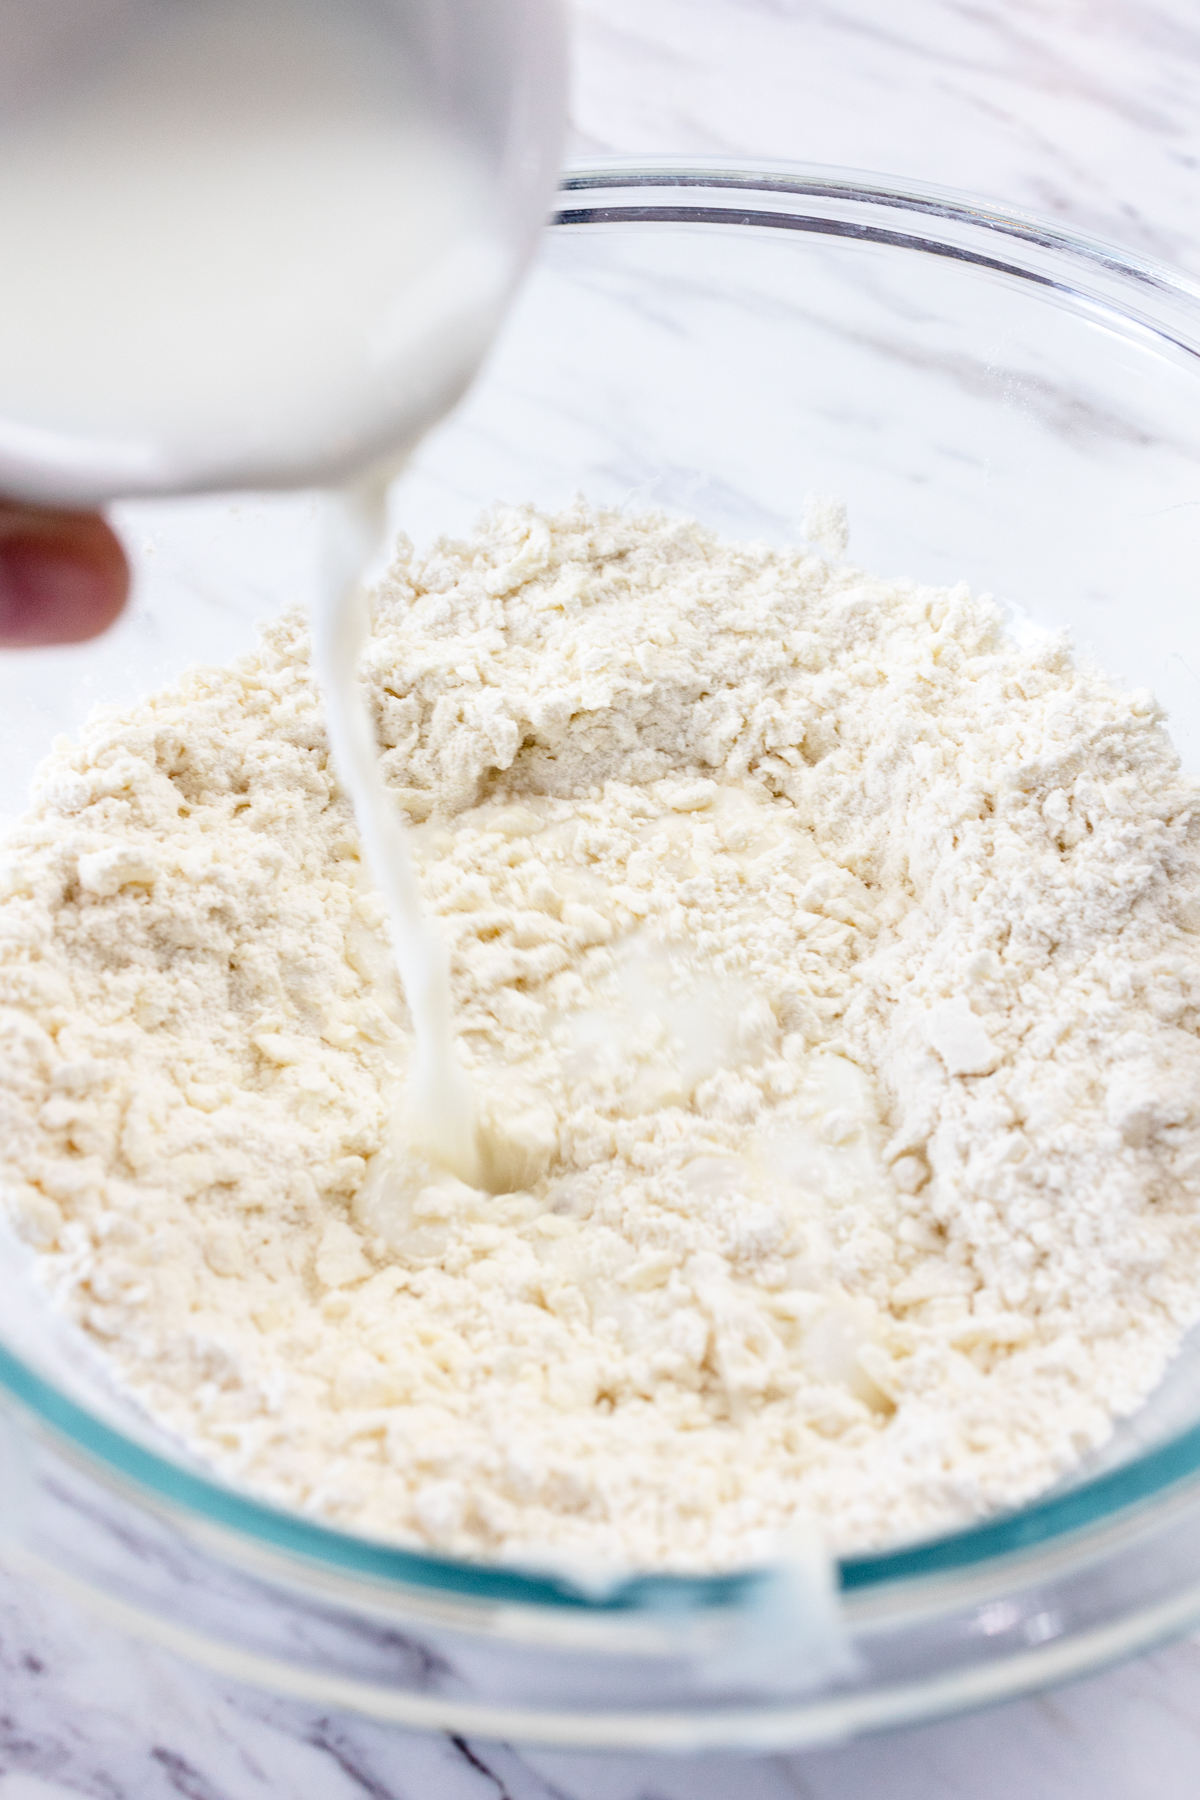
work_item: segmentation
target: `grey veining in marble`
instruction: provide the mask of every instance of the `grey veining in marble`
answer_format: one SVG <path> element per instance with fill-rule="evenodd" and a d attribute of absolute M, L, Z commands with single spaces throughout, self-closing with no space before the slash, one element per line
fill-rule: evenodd
<path fill-rule="evenodd" d="M 579 154 L 688 152 L 831 162 L 958 186 L 1038 211 L 1200 273 L 1200 8 L 1189 0 L 807 0 L 576 0 L 574 147 Z M 0 1800 L 53 1800 L 65 1793 L 104 1800 L 609 1800 L 1012 1800 L 1191 1800 L 1200 1788 L 1200 1646 L 1187 1642 L 1062 1692 L 981 1715 L 819 1753 L 772 1759 L 583 1757 L 412 1735 L 238 1687 L 129 1640 L 0 1569 Z M 136 617 L 109 655 L 157 657 L 156 645 L 139 641 Z M 204 588 L 198 618 L 216 617 L 222 600 Z"/>
<path fill-rule="evenodd" d="M 907 0 L 631 0 L 577 0 L 575 123 L 581 152 L 668 150 L 827 162 L 949 184 L 1024 206 L 1193 269 L 1200 269 L 1200 239 L 1194 226 L 1200 133 L 1200 13 L 1186 0 L 979 0 Z"/>
<path fill-rule="evenodd" d="M 504 1745 L 411 1735 L 364 1720 L 262 1695 L 198 1671 L 82 1617 L 70 1606 L 0 1572 L 0 1800 L 55 1800 L 63 1792 L 99 1800 L 390 1800 L 962 1800 L 1020 1795 L 1027 1800 L 1181 1800 L 1194 1793 L 1200 1772 L 1200 1646 L 1189 1643 L 1057 1694 L 974 1717 L 810 1755 L 754 1759 L 607 1757 L 515 1751 Z"/>

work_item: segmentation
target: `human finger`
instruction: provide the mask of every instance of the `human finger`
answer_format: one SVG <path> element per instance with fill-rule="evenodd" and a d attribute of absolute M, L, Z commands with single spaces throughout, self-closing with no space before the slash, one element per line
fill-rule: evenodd
<path fill-rule="evenodd" d="M 0 648 L 16 648 L 86 641 L 104 631 L 121 612 L 130 589 L 129 567 L 119 539 L 99 514 L 38 507 L 0 500 Z"/>

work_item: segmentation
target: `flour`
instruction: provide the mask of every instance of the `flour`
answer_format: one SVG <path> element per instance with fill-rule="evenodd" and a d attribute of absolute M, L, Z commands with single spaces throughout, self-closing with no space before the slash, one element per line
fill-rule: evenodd
<path fill-rule="evenodd" d="M 0 934 L 5 1192 L 46 1284 L 152 1414 L 232 1480 L 355 1529 L 474 1555 L 572 1554 L 677 1568 L 727 1565 L 769 1553 L 800 1516 L 843 1551 L 910 1537 L 1024 1500 L 1068 1469 L 1149 1393 L 1200 1307 L 1197 786 L 1182 776 L 1154 703 L 1073 664 L 1060 639 L 1017 647 L 990 602 L 828 564 L 820 555 L 722 543 L 694 524 L 588 511 L 498 510 L 467 541 L 399 555 L 378 593 L 366 670 L 386 781 L 412 823 L 425 903 L 450 943 L 460 1056 L 481 1099 L 493 1194 L 425 1165 L 394 1120 L 411 1066 L 411 1035 L 349 809 L 332 773 L 301 620 L 267 626 L 258 653 L 89 723 L 78 746 L 56 745 L 6 855 Z M 840 553 L 845 533 L 823 512 L 823 542 Z"/>

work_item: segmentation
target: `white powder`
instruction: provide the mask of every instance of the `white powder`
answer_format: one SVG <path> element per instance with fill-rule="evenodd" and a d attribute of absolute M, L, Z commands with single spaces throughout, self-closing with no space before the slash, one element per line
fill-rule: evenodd
<path fill-rule="evenodd" d="M 411 1046 L 348 808 L 333 779 L 301 621 L 269 626 L 259 653 L 89 724 L 80 746 L 57 745 L 8 853 L 0 932 L 2 1118 L 8 1197 L 56 1300 L 98 1341 L 148 1409 L 235 1480 L 353 1527 L 472 1554 L 559 1553 L 679 1567 L 723 1565 L 766 1553 L 797 1517 L 815 1517 L 839 1550 L 913 1536 L 1025 1498 L 1061 1474 L 1149 1392 L 1200 1306 L 1197 787 L 1182 775 L 1153 703 L 1074 666 L 1062 641 L 1015 647 L 990 603 L 758 546 L 726 546 L 695 525 L 579 507 L 559 517 L 499 511 L 468 541 L 398 558 L 378 597 L 367 669 L 387 781 L 413 821 L 426 902 L 450 941 L 461 1053 L 483 1099 L 499 1196 L 467 1188 L 389 1140 Z"/>

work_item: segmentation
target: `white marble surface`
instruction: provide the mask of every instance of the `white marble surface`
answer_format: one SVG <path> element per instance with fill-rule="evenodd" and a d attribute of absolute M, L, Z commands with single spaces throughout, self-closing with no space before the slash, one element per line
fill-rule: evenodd
<path fill-rule="evenodd" d="M 75 1794 L 99 1800 L 398 1800 L 1016 1800 L 1191 1800 L 1200 1781 L 1200 1645 L 1184 1643 L 1116 1672 L 1021 1704 L 834 1749 L 770 1758 L 602 1756 L 514 1750 L 508 1746 L 408 1734 L 363 1719 L 283 1701 L 195 1670 L 163 1653 L 134 1643 L 10 1577 L 0 1580 L 0 1800 L 59 1800 Z"/>
<path fill-rule="evenodd" d="M 1200 165 L 1200 17 L 1192 0 L 837 0 L 577 0 L 575 149 L 582 154 L 679 152 L 819 160 L 944 182 L 1054 215 L 1200 272 L 1200 219 L 1194 203 Z M 125 1639 L 0 1569 L 0 1800 L 53 1800 L 64 1793 L 114 1800 L 360 1800 L 804 1800 L 1121 1800 L 1189 1800 L 1200 1785 L 1200 1646 L 1187 1642 L 1059 1693 L 977 1716 L 820 1753 L 757 1760 L 575 1757 L 412 1736 L 240 1688 Z"/>

